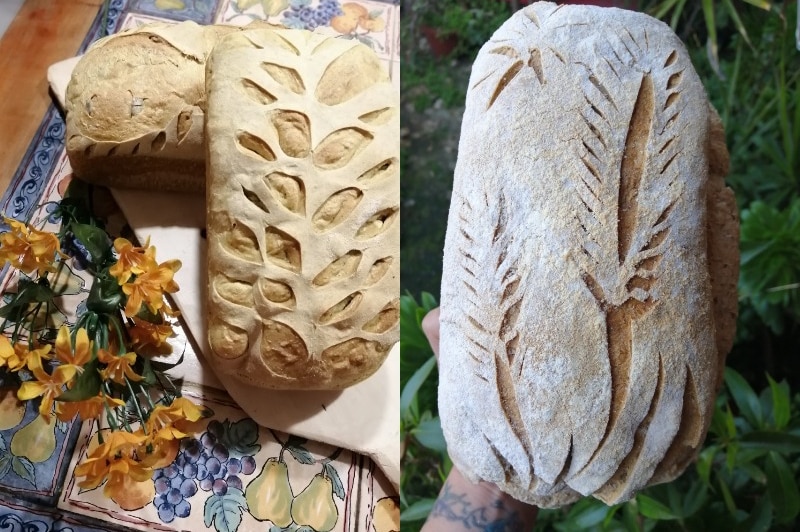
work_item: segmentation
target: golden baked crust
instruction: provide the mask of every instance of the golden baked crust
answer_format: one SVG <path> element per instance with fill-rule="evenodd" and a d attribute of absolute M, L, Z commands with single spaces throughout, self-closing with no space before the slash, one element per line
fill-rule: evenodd
<path fill-rule="evenodd" d="M 205 181 L 203 130 L 205 102 L 205 60 L 216 42 L 221 36 L 239 29 L 233 26 L 199 26 L 191 21 L 178 24 L 155 23 L 107 37 L 94 43 L 75 68 L 66 93 L 66 147 L 75 175 L 87 181 L 112 187 L 201 192 Z"/>
<path fill-rule="evenodd" d="M 208 337 L 215 369 L 264 388 L 340 389 L 365 379 L 379 368 L 399 334 L 399 116 L 397 95 L 376 55 L 361 44 L 295 30 L 251 30 L 227 36 L 215 47 L 207 66 L 208 109 L 206 131 L 208 142 Z"/>
<path fill-rule="evenodd" d="M 446 237 L 442 289 L 439 409 L 450 455 L 467 477 L 495 482 L 518 499 L 544 506 L 558 506 L 589 494 L 611 505 L 628 499 L 647 485 L 676 478 L 697 454 L 707 429 L 735 325 L 738 227 L 734 197 L 721 178 L 728 169 L 724 135 L 682 43 L 667 26 L 641 13 L 539 2 L 520 11 L 504 24 L 478 54 L 470 79 Z"/>

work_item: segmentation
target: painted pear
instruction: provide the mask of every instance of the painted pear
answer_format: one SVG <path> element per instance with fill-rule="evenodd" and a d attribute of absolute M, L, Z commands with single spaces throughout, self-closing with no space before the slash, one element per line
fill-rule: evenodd
<path fill-rule="evenodd" d="M 386 497 L 378 500 L 373 511 L 373 528 L 375 532 L 399 532 L 400 528 L 400 509 L 397 500 L 391 497 Z"/>
<path fill-rule="evenodd" d="M 6 430 L 17 426 L 22 420 L 24 416 L 26 408 L 26 403 L 19 400 L 17 396 L 15 388 L 7 387 L 9 388 L 0 388 L 0 430 Z"/>
<path fill-rule="evenodd" d="M 250 482 L 245 491 L 245 497 L 251 514 L 258 520 L 263 521 L 268 520 L 282 528 L 288 527 L 292 522 L 292 517 L 290 512 L 293 496 L 289 482 L 287 465 L 275 458 L 269 458 L 256 478 Z"/>
<path fill-rule="evenodd" d="M 311 527 L 318 532 L 328 532 L 334 528 L 338 518 L 338 512 L 333 497 L 332 483 L 330 479 L 321 474 L 316 474 L 308 485 L 293 501 L 291 507 L 291 516 L 298 525 Z"/>
<path fill-rule="evenodd" d="M 10 448 L 13 455 L 20 457 L 24 457 L 35 463 L 43 462 L 50 458 L 55 450 L 56 438 L 55 434 L 56 422 L 55 418 L 51 418 L 48 422 L 42 415 L 38 415 L 29 424 L 23 427 L 13 434 L 11 441 Z"/>

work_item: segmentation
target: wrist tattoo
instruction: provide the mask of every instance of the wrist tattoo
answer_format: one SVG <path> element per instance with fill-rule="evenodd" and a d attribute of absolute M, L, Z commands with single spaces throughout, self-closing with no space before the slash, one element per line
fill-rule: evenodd
<path fill-rule="evenodd" d="M 438 518 L 457 523 L 465 529 L 492 532 L 507 532 L 518 531 L 522 529 L 523 523 L 517 511 L 513 510 L 501 499 L 497 498 L 482 506 L 473 506 L 466 493 L 456 493 L 451 487 L 449 482 L 446 482 L 431 511 L 429 518 Z"/>

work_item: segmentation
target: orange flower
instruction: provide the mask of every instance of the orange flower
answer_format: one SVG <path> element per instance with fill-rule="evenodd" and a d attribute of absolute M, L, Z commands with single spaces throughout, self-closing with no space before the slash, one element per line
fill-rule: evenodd
<path fill-rule="evenodd" d="M 123 457 L 130 459 L 134 450 L 140 446 L 146 439 L 142 431 L 130 432 L 119 430 L 104 435 L 104 442 L 93 449 L 90 448 L 87 458 L 75 468 L 75 476 L 87 477 L 78 483 L 79 487 L 89 490 L 96 488 L 104 482 L 110 473 L 115 462 Z"/>
<path fill-rule="evenodd" d="M 173 293 L 180 289 L 173 279 L 175 273 L 181 266 L 181 262 L 177 260 L 171 260 L 151 268 L 137 277 L 133 282 L 122 285 L 122 290 L 128 297 L 124 313 L 131 318 L 138 313 L 143 303 L 147 304 L 150 311 L 155 314 L 164 306 L 163 293 Z"/>
<path fill-rule="evenodd" d="M 207 416 L 207 410 L 195 404 L 187 398 L 177 396 L 169 406 L 159 404 L 151 411 L 146 422 L 147 433 L 153 438 L 167 440 L 185 437 L 189 423 L 197 421 L 201 418 Z"/>
<path fill-rule="evenodd" d="M 151 439 L 141 446 L 137 452 L 143 466 L 153 469 L 159 469 L 167 466 L 173 462 L 176 458 L 180 447 L 180 439 L 173 439 L 169 440 L 161 439 Z M 146 452 L 148 447 L 150 447 L 150 452 Z"/>
<path fill-rule="evenodd" d="M 172 347 L 165 341 L 174 334 L 171 324 L 158 324 L 147 321 L 134 316 L 132 319 L 136 325 L 128 330 L 131 340 L 131 345 L 137 353 L 149 355 L 165 355 L 172 353 Z"/>
<path fill-rule="evenodd" d="M 77 367 L 73 365 L 63 365 L 56 367 L 51 376 L 41 367 L 41 360 L 37 359 L 29 360 L 28 366 L 37 380 L 28 381 L 24 381 L 21 385 L 17 393 L 19 399 L 25 401 L 41 396 L 43 398 L 38 412 L 49 422 L 54 400 L 63 393 L 63 388 L 76 374 Z"/>
<path fill-rule="evenodd" d="M 64 325 L 59 330 L 55 344 L 55 353 L 57 358 L 64 364 L 72 364 L 78 367 L 78 374 L 82 373 L 84 365 L 91 360 L 91 352 L 92 342 L 89 341 L 87 332 L 83 327 L 77 331 L 74 348 L 73 348 L 68 327 Z"/>
<path fill-rule="evenodd" d="M 109 273 L 118 280 L 119 285 L 125 284 L 132 275 L 139 275 L 150 269 L 151 265 L 155 265 L 155 247 L 149 245 L 149 237 L 144 246 L 140 247 L 135 246 L 129 241 L 123 238 L 117 238 L 114 242 L 114 247 L 119 255 L 117 262 L 109 269 Z"/>
<path fill-rule="evenodd" d="M 58 419 L 64 422 L 69 422 L 78 414 L 82 420 L 97 418 L 104 414 L 106 405 L 111 409 L 126 405 L 124 401 L 101 394 L 82 401 L 56 401 L 56 415 Z"/>
<path fill-rule="evenodd" d="M 51 349 L 51 345 L 45 345 L 31 351 L 23 340 L 12 345 L 5 336 L 0 335 L 0 367 L 7 366 L 13 373 L 33 364 L 37 364 L 42 367 L 42 359 L 50 359 L 49 353 Z"/>
<path fill-rule="evenodd" d="M 104 349 L 98 349 L 98 358 L 102 363 L 106 364 L 106 368 L 100 371 L 103 379 L 109 379 L 121 384 L 125 384 L 125 377 L 132 381 L 138 381 L 143 378 L 134 372 L 130 366 L 136 362 L 136 353 L 127 353 L 120 355 L 114 355 Z"/>
<path fill-rule="evenodd" d="M 11 367 L 10 361 L 15 364 L 18 360 L 16 356 L 14 347 L 5 335 L 0 334 L 0 367 L 6 366 Z"/>
<path fill-rule="evenodd" d="M 28 274 L 36 271 L 40 276 L 46 271 L 55 271 L 54 262 L 56 254 L 61 255 L 59 241 L 55 234 L 38 230 L 23 223 L 9 218 L 3 217 L 6 224 L 10 227 L 9 231 L 0 235 L 0 260 L 11 263 L 15 267 Z"/>

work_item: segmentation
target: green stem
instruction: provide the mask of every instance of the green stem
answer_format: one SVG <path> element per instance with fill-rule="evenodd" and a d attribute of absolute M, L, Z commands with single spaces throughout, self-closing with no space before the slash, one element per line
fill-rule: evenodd
<path fill-rule="evenodd" d="M 143 431 L 146 436 L 147 434 L 147 430 L 145 424 L 145 419 L 141 409 L 141 407 L 129 379 L 125 377 L 126 384 L 131 394 L 131 398 L 137 413 Z"/>
<path fill-rule="evenodd" d="M 268 428 L 274 439 L 280 444 L 281 444 L 281 448 L 278 459 L 282 464 L 284 461 L 283 457 L 288 441 L 288 439 L 286 443 L 282 442 L 274 430 L 270 428 Z"/>
<path fill-rule="evenodd" d="M 149 407 L 151 411 L 155 408 L 155 404 L 154 404 L 150 395 L 146 390 L 142 384 L 138 384 L 142 394 L 144 395 L 147 400 Z"/>

